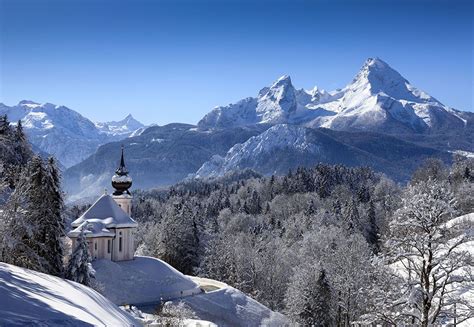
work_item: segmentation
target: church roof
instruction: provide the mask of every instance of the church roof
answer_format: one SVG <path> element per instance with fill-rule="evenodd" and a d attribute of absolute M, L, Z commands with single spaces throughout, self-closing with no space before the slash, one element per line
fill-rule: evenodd
<path fill-rule="evenodd" d="M 117 228 L 136 227 L 139 225 L 124 211 L 120 207 L 110 195 L 104 194 L 81 216 L 70 224 L 74 227 L 77 227 L 86 221 L 90 221 L 101 222 L 107 228 Z"/>
<path fill-rule="evenodd" d="M 69 232 L 68 235 L 70 237 L 78 237 L 83 230 L 85 237 L 114 237 L 115 233 L 106 228 L 106 225 L 99 220 L 89 220 L 85 221 L 77 227 Z"/>

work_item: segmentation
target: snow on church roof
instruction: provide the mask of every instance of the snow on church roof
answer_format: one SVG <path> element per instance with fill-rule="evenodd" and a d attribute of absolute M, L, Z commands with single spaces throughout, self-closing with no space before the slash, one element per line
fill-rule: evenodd
<path fill-rule="evenodd" d="M 78 237 L 82 230 L 86 237 L 114 237 L 115 233 L 106 228 L 106 225 L 100 220 L 94 219 L 92 220 L 85 221 L 76 228 L 70 231 L 67 235 L 70 237 Z"/>
<path fill-rule="evenodd" d="M 107 228 L 116 228 L 137 227 L 138 225 L 124 210 L 123 211 L 110 195 L 104 194 L 81 216 L 70 224 L 74 227 L 77 227 L 87 221 L 92 222 L 99 222 L 103 224 Z"/>

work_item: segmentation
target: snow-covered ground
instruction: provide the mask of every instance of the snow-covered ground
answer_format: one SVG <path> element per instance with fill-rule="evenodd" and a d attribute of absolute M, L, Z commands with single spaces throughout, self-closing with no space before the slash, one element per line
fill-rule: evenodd
<path fill-rule="evenodd" d="M 140 326 L 140 323 L 97 292 L 80 284 L 49 275 L 7 264 L 0 262 L 0 326 L 97 326 Z"/>
<path fill-rule="evenodd" d="M 211 322 L 221 326 L 253 326 L 268 325 L 275 326 L 282 325 L 286 321 L 284 316 L 271 310 L 240 291 L 221 282 L 210 279 L 194 277 L 184 275 L 163 261 L 155 258 L 136 256 L 133 261 L 113 262 L 106 260 L 97 260 L 93 262 L 97 280 L 104 286 L 104 295 L 113 302 L 120 305 L 135 305 L 144 313 L 143 321 L 152 320 L 152 315 L 160 302 L 171 301 L 176 304 L 182 302 L 191 308 L 199 320 L 189 320 L 186 326 L 212 326 Z"/>
<path fill-rule="evenodd" d="M 182 302 L 189 306 L 200 319 L 213 322 L 219 326 L 283 326 L 288 324 L 287 319 L 281 313 L 274 312 L 262 304 L 256 301 L 242 292 L 234 288 L 227 286 L 227 287 L 193 296 L 180 299 L 174 301 L 175 303 Z"/>
<path fill-rule="evenodd" d="M 96 272 L 96 279 L 104 286 L 104 295 L 110 300 L 118 305 L 133 304 L 133 305 L 150 303 L 157 303 L 163 300 L 168 300 L 201 293 L 202 291 L 197 283 L 193 282 L 190 278 L 184 275 L 165 262 L 156 258 L 136 256 L 134 260 L 118 262 L 114 262 L 107 260 L 97 260 L 92 263 Z"/>

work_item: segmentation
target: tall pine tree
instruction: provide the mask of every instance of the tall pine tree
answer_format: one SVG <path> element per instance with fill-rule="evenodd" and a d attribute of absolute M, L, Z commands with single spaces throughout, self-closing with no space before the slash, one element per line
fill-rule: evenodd
<path fill-rule="evenodd" d="M 54 158 L 50 157 L 47 162 L 45 169 L 44 192 L 45 196 L 44 203 L 47 214 L 41 227 L 44 228 L 44 244 L 42 256 L 48 261 L 50 268 L 49 273 L 57 276 L 61 276 L 63 272 L 63 247 L 62 238 L 65 234 L 65 223 L 62 214 L 64 204 L 63 199 L 60 182 L 60 173 Z"/>

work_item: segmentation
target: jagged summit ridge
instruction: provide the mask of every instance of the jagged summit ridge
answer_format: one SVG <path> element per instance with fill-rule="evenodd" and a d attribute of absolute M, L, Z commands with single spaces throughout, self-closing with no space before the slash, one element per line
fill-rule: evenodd
<path fill-rule="evenodd" d="M 368 58 L 354 78 L 347 86 L 342 89 L 329 92 L 316 87 L 309 91 L 302 89 L 295 89 L 289 76 L 285 75 L 276 80 L 271 86 L 262 88 L 256 97 L 248 98 L 224 107 L 216 107 L 197 124 L 203 128 L 220 128 L 250 125 L 263 123 L 272 125 L 282 123 L 303 125 L 309 127 L 323 127 L 340 130 L 380 131 L 390 133 L 404 133 L 408 132 L 421 133 L 434 130 L 464 127 L 465 121 L 458 112 L 444 105 L 433 97 L 411 85 L 401 74 L 380 58 Z"/>

